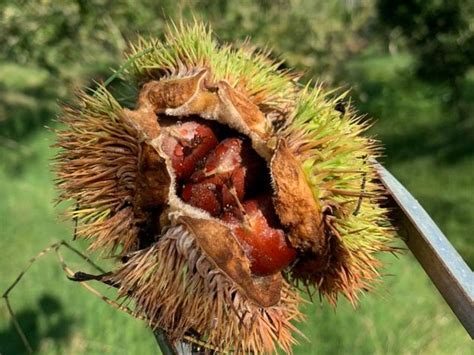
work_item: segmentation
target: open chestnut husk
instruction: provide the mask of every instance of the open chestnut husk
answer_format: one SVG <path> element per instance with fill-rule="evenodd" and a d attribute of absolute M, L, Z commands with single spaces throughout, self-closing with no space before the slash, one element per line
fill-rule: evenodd
<path fill-rule="evenodd" d="M 293 73 L 280 71 L 267 55 L 247 46 L 239 48 L 218 45 L 205 25 L 197 23 L 189 26 L 179 25 L 170 29 L 164 42 L 154 39 L 142 40 L 132 45 L 128 57 L 131 64 L 123 78 L 136 88 L 136 105 L 129 108 L 106 87 L 100 85 L 94 93 L 80 92 L 77 107 L 65 107 L 62 117 L 66 127 L 58 132 L 58 145 L 61 149 L 55 161 L 61 200 L 75 201 L 70 214 L 78 223 L 77 235 L 90 240 L 90 249 L 121 257 L 122 262 L 102 280 L 118 286 L 118 297 L 134 300 L 136 312 L 149 320 L 150 326 L 163 328 L 174 341 L 190 333 L 212 346 L 224 351 L 267 353 L 281 349 L 290 353 L 296 331 L 293 322 L 304 319 L 298 308 L 301 302 L 300 289 L 314 289 L 334 305 L 340 293 L 355 304 L 360 293 L 370 289 L 381 265 L 376 256 L 379 251 L 391 251 L 390 245 L 395 233 L 380 202 L 385 195 L 370 160 L 379 152 L 378 144 L 362 135 L 368 125 L 349 107 L 342 113 L 335 108 L 342 98 L 328 96 L 322 87 L 300 87 Z"/>

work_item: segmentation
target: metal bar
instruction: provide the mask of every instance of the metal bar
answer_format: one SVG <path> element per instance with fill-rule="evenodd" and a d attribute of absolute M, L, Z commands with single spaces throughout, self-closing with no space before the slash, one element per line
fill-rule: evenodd
<path fill-rule="evenodd" d="M 189 355 L 193 353 L 191 344 L 184 341 L 178 341 L 173 344 L 169 339 L 165 331 L 161 329 L 155 329 L 153 333 L 160 349 L 163 355 Z"/>
<path fill-rule="evenodd" d="M 394 217 L 400 234 L 405 240 L 408 247 L 415 256 L 452 310 L 472 338 L 474 338 L 474 275 L 472 271 L 427 213 L 412 195 L 405 189 L 403 185 L 380 164 L 374 162 L 379 173 L 380 179 L 387 189 L 392 199 L 392 205 L 396 207 L 394 211 Z"/>
<path fill-rule="evenodd" d="M 158 344 L 162 354 L 165 355 L 176 355 L 178 354 L 175 348 L 171 342 L 169 340 L 165 332 L 161 329 L 157 329 L 153 331 L 153 333 Z"/>

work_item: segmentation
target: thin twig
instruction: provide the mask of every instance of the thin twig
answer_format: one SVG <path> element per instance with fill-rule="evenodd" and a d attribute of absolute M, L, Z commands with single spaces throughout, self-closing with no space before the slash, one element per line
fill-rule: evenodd
<path fill-rule="evenodd" d="M 78 223 L 78 216 L 77 213 L 73 219 L 74 226 L 73 235 L 73 241 L 77 239 Z M 77 212 L 79 209 L 79 205 L 80 204 L 76 203 L 76 208 L 75 206 L 74 212 Z"/>
<path fill-rule="evenodd" d="M 20 281 L 34 262 L 52 250 L 58 247 L 62 243 L 60 242 L 51 245 L 39 252 L 37 255 L 30 259 L 27 265 L 20 273 L 10 286 L 6 290 L 1 297 L 4 299 L 6 306 L 11 318 L 15 328 L 29 354 L 33 354 L 33 350 L 28 340 L 16 318 L 8 298 L 9 294 Z"/>
<path fill-rule="evenodd" d="M 4 299 L 9 313 L 14 325 L 17 332 L 20 336 L 24 345 L 26 348 L 29 354 L 33 354 L 33 350 L 28 340 L 16 318 L 14 313 L 11 307 L 8 297 L 4 295 L 3 297 Z"/>
<path fill-rule="evenodd" d="M 17 285 L 24 275 L 35 261 L 43 256 L 47 253 L 55 248 L 62 243 L 60 242 L 56 242 L 39 252 L 37 255 L 30 259 L 27 265 L 14 281 L 7 289 L 3 294 L 2 296 L 3 298 L 7 297 L 13 288 Z"/>
<path fill-rule="evenodd" d="M 356 207 L 353 213 L 354 216 L 357 216 L 360 211 L 361 206 L 363 197 L 364 197 L 366 186 L 366 182 L 367 172 L 363 172 L 362 174 L 362 178 L 360 190 L 360 195 L 358 199 Z M 361 158 L 364 159 L 363 164 L 365 165 L 367 162 L 367 155 L 365 155 Z"/>
<path fill-rule="evenodd" d="M 64 241 L 61 241 L 60 244 L 73 252 L 84 260 L 92 266 L 98 271 L 102 273 L 106 273 L 106 271 L 96 264 L 86 255 L 81 252 L 77 249 L 71 246 L 71 245 Z"/>
<path fill-rule="evenodd" d="M 61 267 L 69 278 L 79 282 L 82 287 L 111 306 L 119 310 L 128 314 L 133 317 L 146 322 L 153 330 L 156 338 L 156 332 L 160 331 L 161 336 L 165 336 L 164 330 L 157 327 L 156 323 L 152 320 L 134 311 L 128 307 L 122 305 L 104 295 L 86 282 L 92 280 L 97 279 L 97 281 L 104 282 L 98 277 L 91 277 L 86 280 L 79 280 L 75 279 L 76 273 L 66 263 L 60 249 L 61 247 L 65 247 L 80 257 L 98 271 L 104 274 L 108 274 L 103 269 L 92 261 L 89 257 L 70 245 L 65 241 L 60 241 L 52 244 L 38 253 L 37 255 L 30 259 L 27 265 L 13 282 L 2 295 L 15 328 L 29 354 L 34 352 L 27 338 L 15 316 L 8 297 L 10 293 L 18 284 L 34 262 L 51 251 L 55 251 Z M 197 345 L 209 351 L 218 352 L 217 348 L 211 346 L 200 340 L 188 335 L 183 336 L 184 341 Z M 173 345 L 168 342 L 169 347 L 166 348 L 169 354 L 175 354 L 176 352 Z M 164 343 L 158 342 L 162 351 L 164 351 Z"/>
<path fill-rule="evenodd" d="M 361 207 L 363 196 L 365 194 L 366 178 L 366 173 L 363 173 L 362 177 L 361 188 L 360 186 L 361 193 L 358 199 L 356 207 L 353 213 L 354 216 L 358 215 L 359 212 Z"/>

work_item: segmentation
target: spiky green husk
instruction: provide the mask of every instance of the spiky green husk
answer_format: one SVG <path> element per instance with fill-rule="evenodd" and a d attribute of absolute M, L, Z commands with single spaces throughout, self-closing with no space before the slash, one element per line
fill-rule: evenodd
<path fill-rule="evenodd" d="M 226 80 L 235 88 L 237 88 L 247 95 L 264 112 L 287 110 L 288 106 L 293 103 L 293 96 L 296 89 L 293 80 L 297 77 L 287 72 L 277 70 L 281 63 L 272 61 L 268 57 L 269 52 L 252 47 L 249 43 L 245 43 L 237 49 L 229 45 L 219 45 L 214 39 L 211 30 L 201 23 L 195 23 L 189 26 L 182 23 L 178 25 L 170 25 L 164 41 L 142 38 L 132 46 L 127 58 L 138 57 L 133 63 L 133 69 L 128 71 L 135 80 L 146 81 L 171 76 L 178 76 L 187 74 L 198 68 L 210 68 L 214 81 Z"/>
<path fill-rule="evenodd" d="M 387 210 L 379 205 L 384 196 L 384 189 L 376 182 L 377 174 L 373 164 L 373 159 L 378 156 L 380 149 L 375 141 L 361 134 L 370 126 L 349 107 L 342 113 L 334 108 L 346 97 L 347 93 L 335 98 L 324 92 L 320 86 L 313 89 L 308 85 L 299 92 L 297 101 L 289 123 L 280 133 L 288 138 L 291 149 L 301 162 L 315 199 L 320 203 L 322 211 L 327 211 L 326 220 L 326 232 L 335 240 L 327 253 L 335 255 L 320 272 L 301 277 L 303 282 L 318 285 L 318 290 L 334 305 L 339 292 L 343 294 L 355 305 L 359 291 L 370 289 L 374 280 L 379 276 L 378 269 L 381 265 L 377 258 L 376 252 L 392 250 L 389 245 L 393 239 L 395 233 L 387 218 Z"/>

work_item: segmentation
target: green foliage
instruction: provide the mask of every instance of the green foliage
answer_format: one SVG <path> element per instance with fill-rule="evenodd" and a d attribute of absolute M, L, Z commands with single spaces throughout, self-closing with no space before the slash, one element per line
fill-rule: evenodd
<path fill-rule="evenodd" d="M 394 2 L 386 0 L 379 0 L 377 6 L 381 22 L 390 28 L 398 30 L 406 38 L 411 49 L 416 54 L 418 61 L 418 72 L 421 77 L 433 81 L 449 81 L 456 80 L 464 75 L 468 69 L 474 65 L 474 28 L 471 27 L 474 20 L 474 7 L 471 1 L 463 0 L 444 0 L 440 1 L 434 0 L 407 0 Z"/>
<path fill-rule="evenodd" d="M 74 89 L 91 84 L 93 80 L 102 80 L 110 74 L 110 67 L 115 67 L 126 46 L 125 37 L 133 37 L 136 31 L 145 31 L 147 22 L 155 25 L 153 31 L 159 31 L 163 21 L 157 21 L 152 14 L 158 11 L 163 19 L 162 7 L 150 1 L 131 6 L 131 1 L 108 1 L 104 0 L 78 1 L 43 1 L 0 2 L 0 41 L 4 49 L 0 54 L 0 81 L 0 143 L 4 145 L 6 139 L 20 139 L 54 118 L 57 112 L 57 99 L 66 100 Z"/>
<path fill-rule="evenodd" d="M 419 77 L 429 82 L 447 85 L 449 90 L 447 104 L 456 107 L 458 119 L 466 121 L 473 117 L 466 109 L 466 104 L 461 96 L 463 82 L 468 71 L 474 67 L 474 28 L 472 24 L 474 20 L 474 6 L 471 0 L 409 0 L 399 1 L 379 0 L 377 6 L 380 23 L 391 31 L 401 35 L 416 58 L 417 63 L 416 70 Z"/>

